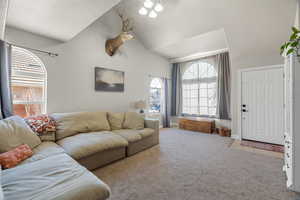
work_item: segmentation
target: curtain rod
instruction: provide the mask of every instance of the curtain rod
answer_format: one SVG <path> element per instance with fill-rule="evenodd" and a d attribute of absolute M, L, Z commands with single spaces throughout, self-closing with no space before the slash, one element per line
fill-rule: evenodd
<path fill-rule="evenodd" d="M 172 79 L 164 77 L 157 76 L 149 75 L 148 74 L 149 77 L 156 78 L 160 78 L 168 80 L 172 80 Z"/>
<path fill-rule="evenodd" d="M 56 57 L 60 55 L 57 53 L 50 52 L 38 49 L 36 49 L 24 46 L 11 43 L 7 42 L 9 44 L 13 46 L 22 48 L 33 51 L 41 53 L 47 54 L 51 57 Z"/>

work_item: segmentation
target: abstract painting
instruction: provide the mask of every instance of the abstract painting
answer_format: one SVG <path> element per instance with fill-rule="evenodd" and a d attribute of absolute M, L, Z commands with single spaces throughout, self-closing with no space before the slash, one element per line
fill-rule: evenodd
<path fill-rule="evenodd" d="M 116 92 L 123 92 L 124 90 L 124 75 L 125 73 L 121 71 L 113 70 L 99 67 L 95 67 L 95 90 L 97 91 Z"/>

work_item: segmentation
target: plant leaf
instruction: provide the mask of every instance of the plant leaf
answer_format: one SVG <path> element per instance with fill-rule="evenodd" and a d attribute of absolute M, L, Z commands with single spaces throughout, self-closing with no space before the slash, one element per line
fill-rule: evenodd
<path fill-rule="evenodd" d="M 280 48 L 280 55 L 284 55 L 283 54 L 286 48 L 287 42 L 285 42 Z"/>
<path fill-rule="evenodd" d="M 292 27 L 292 31 L 295 33 L 300 33 L 300 30 L 295 27 Z"/>
<path fill-rule="evenodd" d="M 286 55 L 289 55 L 294 52 L 294 49 L 290 49 L 288 50 Z"/>
<path fill-rule="evenodd" d="M 298 44 L 298 42 L 296 41 L 290 44 L 292 45 L 289 46 L 296 47 Z"/>
<path fill-rule="evenodd" d="M 286 46 L 286 43 L 285 43 L 279 48 L 282 50 L 284 50 Z"/>
<path fill-rule="evenodd" d="M 293 33 L 290 38 L 290 41 L 294 41 L 297 37 L 297 33 Z"/>

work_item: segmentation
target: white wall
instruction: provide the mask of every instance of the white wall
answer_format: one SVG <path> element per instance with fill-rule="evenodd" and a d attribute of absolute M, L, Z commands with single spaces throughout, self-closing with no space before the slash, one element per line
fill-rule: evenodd
<path fill-rule="evenodd" d="M 232 119 L 231 123 L 232 131 L 232 137 L 235 138 L 239 138 L 240 133 L 240 129 L 239 125 L 240 121 L 239 116 L 241 102 L 240 101 L 240 88 L 241 84 L 239 81 L 240 79 L 239 74 L 240 70 L 244 68 L 261 67 L 273 65 L 283 64 L 284 60 L 282 56 L 279 53 L 279 49 L 277 53 L 277 51 L 273 52 L 268 52 L 267 51 L 265 55 L 258 56 L 253 53 L 255 55 L 250 55 L 247 57 L 239 58 L 235 58 L 231 60 L 232 64 L 232 80 L 231 87 L 232 85 L 231 92 L 231 107 Z"/>
<path fill-rule="evenodd" d="M 48 72 L 48 112 L 62 112 L 92 110 L 125 111 L 129 109 L 132 102 L 142 99 L 148 98 L 148 89 L 149 75 L 169 77 L 171 69 L 168 61 L 152 53 L 143 47 L 138 40 L 132 40 L 125 44 L 120 50 L 121 53 L 113 57 L 108 56 L 105 52 L 104 47 L 106 39 L 116 35 L 117 31 L 106 25 L 107 21 L 110 17 L 115 15 L 110 13 L 98 20 L 70 41 L 64 43 L 12 28 L 7 28 L 5 38 L 10 42 L 31 47 L 45 49 L 53 52 L 60 53 L 58 57 L 52 58 L 46 55 L 37 54 L 45 64 Z M 100 92 L 94 91 L 94 67 L 96 66 L 125 71 L 125 92 L 120 93 Z M 118 29 L 119 23 L 117 25 L 115 29 Z"/>
<path fill-rule="evenodd" d="M 5 27 L 7 14 L 8 6 L 8 2 L 10 1 L 6 0 L 1 0 L 0 3 L 0 39 L 3 39 L 4 37 Z"/>
<path fill-rule="evenodd" d="M 300 0 L 297 0 L 296 16 L 295 21 L 295 27 L 296 27 L 300 28 Z"/>
<path fill-rule="evenodd" d="M 239 126 L 240 120 L 238 117 L 239 115 L 241 102 L 239 101 L 240 91 L 239 74 L 239 70 L 245 68 L 258 67 L 274 65 L 283 64 L 285 59 L 279 54 L 280 45 L 278 45 L 278 49 L 274 49 L 271 51 L 261 52 L 263 51 L 257 51 L 253 48 L 251 54 L 245 56 L 245 55 L 239 57 L 237 56 L 231 58 L 232 66 L 232 92 L 231 96 L 232 102 L 232 129 L 233 137 L 238 138 L 240 133 Z M 300 0 L 294 0 L 298 2 L 296 14 L 295 24 L 299 27 L 300 19 Z M 290 39 L 287 36 L 286 40 Z M 290 29 L 287 30 L 291 33 Z M 230 40 L 229 43 L 230 45 Z"/>

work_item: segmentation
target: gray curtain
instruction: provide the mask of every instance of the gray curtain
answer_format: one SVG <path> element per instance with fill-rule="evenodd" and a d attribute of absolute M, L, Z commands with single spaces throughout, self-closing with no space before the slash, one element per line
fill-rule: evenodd
<path fill-rule="evenodd" d="M 5 42 L 1 40 L 0 41 L 0 119 L 3 119 L 12 115 L 13 111 L 12 110 L 12 104 L 11 89 L 10 84 L 11 64 L 11 45 L 9 45 Z"/>
<path fill-rule="evenodd" d="M 171 116 L 170 107 L 171 102 L 170 95 L 170 87 L 169 80 L 165 78 L 163 79 L 164 85 L 164 104 L 163 108 L 164 106 L 163 115 L 163 127 L 165 128 L 169 128 L 170 126 L 170 120 Z"/>
<path fill-rule="evenodd" d="M 172 67 L 172 83 L 171 102 L 171 116 L 177 116 L 181 115 L 182 111 L 182 89 L 181 72 L 181 68 L 179 63 L 174 63 Z"/>
<path fill-rule="evenodd" d="M 230 109 L 231 81 L 230 66 L 230 62 L 229 53 L 227 52 L 217 55 L 218 76 L 218 93 L 217 91 L 218 96 L 217 100 L 218 100 L 217 114 L 219 119 L 223 119 L 228 120 L 231 118 Z"/>

